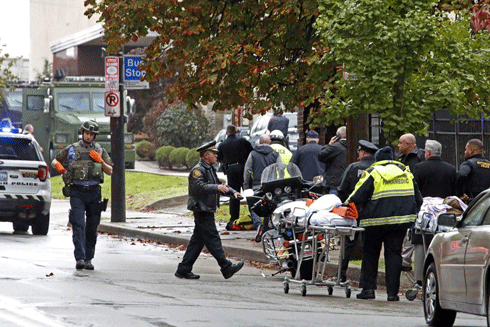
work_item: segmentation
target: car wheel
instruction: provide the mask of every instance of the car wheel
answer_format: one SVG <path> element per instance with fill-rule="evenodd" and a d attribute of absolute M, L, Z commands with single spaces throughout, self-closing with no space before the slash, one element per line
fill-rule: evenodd
<path fill-rule="evenodd" d="M 35 235 L 47 235 L 49 228 L 49 222 L 50 218 L 49 214 L 47 215 L 38 215 L 34 220 L 32 224 L 32 233 Z"/>
<path fill-rule="evenodd" d="M 135 163 L 134 161 L 132 162 L 126 162 L 125 164 L 125 168 L 128 169 L 135 169 Z"/>
<path fill-rule="evenodd" d="M 453 326 L 456 316 L 456 311 L 442 309 L 439 302 L 438 285 L 438 279 L 435 264 L 431 263 L 428 267 L 425 274 L 423 289 L 424 312 L 426 323 L 430 326 Z"/>
<path fill-rule="evenodd" d="M 29 225 L 24 223 L 13 223 L 13 228 L 14 232 L 27 232 L 29 228 Z"/>

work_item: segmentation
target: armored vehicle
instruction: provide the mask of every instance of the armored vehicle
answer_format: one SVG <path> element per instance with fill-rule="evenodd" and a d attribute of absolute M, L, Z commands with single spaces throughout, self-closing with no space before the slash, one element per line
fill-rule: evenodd
<path fill-rule="evenodd" d="M 80 127 L 86 120 L 95 120 L 99 126 L 100 132 L 95 140 L 107 151 L 111 154 L 111 144 L 110 117 L 105 117 L 104 102 L 105 86 L 104 77 L 66 77 L 64 81 L 42 84 L 36 89 L 24 89 L 22 119 L 23 125 L 32 124 L 35 130 L 34 134 L 38 142 L 43 149 L 44 160 L 49 164 L 60 150 L 67 146 L 81 139 Z M 126 168 L 134 169 L 135 161 L 135 151 L 133 134 L 125 130 L 124 137 L 124 158 Z M 123 94 L 122 99 L 129 99 L 121 102 L 121 113 L 127 114 L 132 109 L 130 105 L 132 101 Z M 51 169 L 52 176 L 56 174 L 55 170 Z"/>

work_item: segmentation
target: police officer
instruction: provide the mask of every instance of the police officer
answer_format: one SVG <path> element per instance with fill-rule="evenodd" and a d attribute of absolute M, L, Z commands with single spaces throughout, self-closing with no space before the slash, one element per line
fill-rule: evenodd
<path fill-rule="evenodd" d="M 384 147 L 375 153 L 375 163 L 363 173 L 353 192 L 345 203 L 353 202 L 358 206 L 364 206 L 365 216 L 360 222 L 360 227 L 365 228 L 364 234 L 363 255 L 360 284 L 363 289 L 357 296 L 358 299 L 374 299 L 377 286 L 377 280 L 378 264 L 381 247 L 384 246 L 384 252 L 386 267 L 386 285 L 388 301 L 399 301 L 398 293 L 400 284 L 400 277 L 402 260 L 401 253 L 403 241 L 408 228 L 412 225 L 423 200 L 412 174 L 406 166 L 393 160 L 393 152 L 391 147 Z"/>
<path fill-rule="evenodd" d="M 102 208 L 100 183 L 104 181 L 104 173 L 111 176 L 113 169 L 110 157 L 99 144 L 94 141 L 96 136 L 99 132 L 99 125 L 94 121 L 85 121 L 81 127 L 82 140 L 66 147 L 58 154 L 51 164 L 63 177 L 64 182 L 69 188 L 70 203 L 69 218 L 73 232 L 74 254 L 76 262 L 76 269 L 95 270 L 91 261 L 94 257 L 97 233 L 97 228 L 100 222 L 101 208 Z"/>
<path fill-rule="evenodd" d="M 282 160 L 282 163 L 286 166 L 288 165 L 292 157 L 292 153 L 286 147 L 284 141 L 285 143 L 284 134 L 279 130 L 273 130 L 270 135 L 271 143 L 271 145 L 272 149 L 278 153 Z"/>
<path fill-rule="evenodd" d="M 189 175 L 189 195 L 187 209 L 194 212 L 195 227 L 182 261 L 178 266 L 175 276 L 179 278 L 192 279 L 199 279 L 200 276 L 192 272 L 193 266 L 204 246 L 206 246 L 209 251 L 217 261 L 221 269 L 222 274 L 225 279 L 230 278 L 243 267 L 243 261 L 233 265 L 225 256 L 220 237 L 218 233 L 214 219 L 214 214 L 219 204 L 219 197 L 221 193 L 239 198 L 241 194 L 226 185 L 220 184 L 213 165 L 217 163 L 217 150 L 215 146 L 216 141 L 212 141 L 201 146 L 197 150 L 200 154 L 200 160 L 198 164 L 193 167 Z"/>
<path fill-rule="evenodd" d="M 466 161 L 461 164 L 459 171 L 457 174 L 456 185 L 456 191 L 458 196 L 464 201 L 469 202 L 482 191 L 490 187 L 490 161 L 485 158 L 482 154 L 483 150 L 483 144 L 481 140 L 477 139 L 471 139 L 466 143 L 464 156 Z"/>
<path fill-rule="evenodd" d="M 344 202 L 352 192 L 360 177 L 365 169 L 369 168 L 375 161 L 374 155 L 378 148 L 377 146 L 370 142 L 365 140 L 359 140 L 358 157 L 358 161 L 349 165 L 344 172 L 341 182 L 338 188 L 338 195 L 342 202 Z"/>
<path fill-rule="evenodd" d="M 378 149 L 378 147 L 369 141 L 363 140 L 359 140 L 358 157 L 359 161 L 349 165 L 344 172 L 341 182 L 338 188 L 338 195 L 343 203 L 348 197 L 351 194 L 365 169 L 369 168 L 375 161 L 374 154 Z M 340 282 L 346 282 L 346 274 L 351 254 L 359 237 L 359 233 L 355 233 L 355 237 L 353 240 L 350 238 L 346 238 L 344 249 L 344 256 L 341 263 Z M 363 216 L 363 207 L 358 208 L 359 216 L 359 221 Z"/>
<path fill-rule="evenodd" d="M 229 125 L 226 130 L 227 138 L 218 145 L 218 161 L 222 163 L 224 172 L 227 176 L 227 182 L 229 186 L 238 191 L 243 187 L 244 166 L 249 154 L 253 149 L 252 144 L 244 138 L 236 135 L 236 127 L 233 125 Z M 230 230 L 232 222 L 239 218 L 240 210 L 240 201 L 232 197 L 229 201 L 229 207 L 230 219 L 226 229 Z"/>

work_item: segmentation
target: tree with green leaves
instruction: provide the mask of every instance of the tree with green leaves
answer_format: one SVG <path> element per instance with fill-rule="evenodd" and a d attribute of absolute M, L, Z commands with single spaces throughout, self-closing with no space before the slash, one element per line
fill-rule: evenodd
<path fill-rule="evenodd" d="M 209 122 L 200 111 L 194 110 L 188 110 L 186 105 L 181 103 L 174 103 L 167 108 L 160 116 L 156 125 L 160 144 L 173 146 L 177 148 L 180 147 L 185 147 L 190 148 L 199 146 L 207 140 L 209 136 L 208 134 Z"/>
<path fill-rule="evenodd" d="M 103 24 L 109 52 L 118 52 L 123 44 L 147 35 L 150 30 L 159 34 L 145 50 L 146 62 L 143 67 L 146 71 L 146 78 L 153 81 L 163 77 L 175 77 L 174 83 L 167 90 L 170 101 L 178 99 L 192 107 L 198 104 L 214 103 L 213 110 L 225 110 L 241 107 L 248 113 L 264 113 L 269 109 L 283 104 L 288 111 L 312 102 L 321 95 L 331 76 L 336 72 L 325 43 L 319 38 L 313 26 L 318 16 L 318 4 L 316 0 L 158 0 L 151 1 L 131 0 L 85 0 L 88 16 L 98 13 Z"/>
<path fill-rule="evenodd" d="M 12 59 L 9 54 L 4 52 L 5 45 L 0 45 L 0 68 L 1 66 L 0 75 L 0 90 L 9 86 L 9 83 L 15 82 L 18 78 L 13 74 L 11 70 L 17 59 Z M 0 98 L 2 95 L 0 91 L 0 93 Z"/>
<path fill-rule="evenodd" d="M 321 121 L 326 117 L 333 119 L 365 113 L 378 113 L 383 122 L 383 131 L 386 138 L 394 142 L 401 134 L 408 132 L 422 134 L 426 131 L 431 114 L 442 108 L 448 108 L 453 115 L 467 115 L 474 118 L 485 112 L 484 107 L 489 104 L 490 94 L 489 66 L 490 60 L 488 31 L 471 32 L 470 15 L 466 12 L 458 12 L 455 20 L 451 21 L 438 9 L 437 4 L 429 1 L 397 0 L 393 1 L 377 0 L 319 0 L 320 15 L 316 25 L 325 43 L 329 45 L 335 61 L 343 65 L 344 74 L 335 79 L 336 88 L 327 88 L 320 111 L 314 120 Z M 344 78 L 347 71 L 351 78 Z"/>
<path fill-rule="evenodd" d="M 44 59 L 43 71 L 41 72 L 37 71 L 36 78 L 40 83 L 46 79 L 51 80 L 53 76 L 53 64 L 46 59 Z"/>

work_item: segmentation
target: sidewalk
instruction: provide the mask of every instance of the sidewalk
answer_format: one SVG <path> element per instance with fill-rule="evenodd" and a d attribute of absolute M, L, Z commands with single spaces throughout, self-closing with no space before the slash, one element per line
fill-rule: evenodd
<path fill-rule="evenodd" d="M 194 224 L 192 213 L 186 207 L 186 197 L 181 197 L 170 199 L 163 199 L 148 206 L 152 208 L 152 212 L 126 211 L 126 222 L 110 222 L 110 207 L 102 216 L 104 218 L 99 226 L 99 231 L 134 238 L 152 240 L 156 242 L 178 245 L 187 245 L 193 232 Z M 262 250 L 262 243 L 254 243 L 255 231 L 227 231 L 224 223 L 217 222 L 216 225 L 221 237 L 224 250 L 227 256 L 241 260 L 263 263 L 269 263 Z M 187 176 L 189 172 L 178 172 L 159 169 L 155 162 L 137 162 L 136 171 L 148 172 L 157 174 Z M 336 245 L 335 250 L 330 251 L 330 262 L 327 263 L 326 272 L 329 276 L 337 276 L 337 270 L 340 252 L 340 248 Z M 360 266 L 350 264 L 347 273 L 348 280 L 358 282 L 360 273 Z M 378 286 L 385 286 L 385 270 L 380 269 L 378 275 Z M 407 277 L 402 273 L 401 282 L 401 288 L 405 289 L 411 286 Z M 220 172 L 220 178 L 227 179 Z"/>

